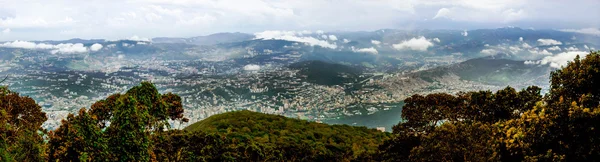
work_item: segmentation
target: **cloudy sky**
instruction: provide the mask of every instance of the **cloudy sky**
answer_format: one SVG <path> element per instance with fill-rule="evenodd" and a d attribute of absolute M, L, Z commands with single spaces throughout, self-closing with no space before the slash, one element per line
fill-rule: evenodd
<path fill-rule="evenodd" d="M 600 27 L 600 0 L 421 0 L 287 0 L 80 0 L 0 0 L 0 41 L 21 40 L 39 40 L 79 38 L 89 39 L 93 38 L 118 39 L 136 36 L 147 38 L 163 36 L 176 37 L 188 37 L 221 32 L 242 32 L 253 33 L 269 30 L 303 30 L 344 31 L 376 30 L 384 28 L 403 29 L 459 29 L 494 28 L 508 26 L 516 26 L 524 28 L 547 29 L 569 29 L 596 28 Z"/>

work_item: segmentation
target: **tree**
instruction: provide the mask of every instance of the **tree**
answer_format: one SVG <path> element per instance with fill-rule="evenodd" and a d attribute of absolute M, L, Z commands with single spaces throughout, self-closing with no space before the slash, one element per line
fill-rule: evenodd
<path fill-rule="evenodd" d="M 149 161 L 155 158 L 153 151 L 153 143 L 150 139 L 151 134 L 159 134 L 165 129 L 170 128 L 167 119 L 186 121 L 183 117 L 183 110 L 180 97 L 174 94 L 161 95 L 155 87 L 150 82 L 142 82 L 141 85 L 133 87 L 124 94 L 114 94 L 93 104 L 89 112 L 82 109 L 77 116 L 70 114 L 58 129 L 50 134 L 49 151 L 49 159 L 53 160 L 57 159 L 63 161 L 83 160 L 81 161 L 104 159 L 114 161 Z"/>
<path fill-rule="evenodd" d="M 49 161 L 69 161 L 73 160 L 84 161 L 98 161 L 108 158 L 108 147 L 106 137 L 103 136 L 102 131 L 97 124 L 97 119 L 95 118 L 83 108 L 81 108 L 77 116 L 69 114 L 66 119 L 61 121 L 62 123 L 60 127 L 54 131 L 49 132 L 48 152 Z"/>
<path fill-rule="evenodd" d="M 549 104 L 564 104 L 569 105 L 573 100 L 581 104 L 585 107 L 597 107 L 600 103 L 600 54 L 598 50 L 597 52 L 592 52 L 585 57 L 585 59 L 580 59 L 579 55 L 572 61 L 571 61 L 564 67 L 551 73 L 551 84 Z"/>
<path fill-rule="evenodd" d="M 44 157 L 44 146 L 42 136 L 46 132 L 41 126 L 43 122 L 47 119 L 45 113 L 41 111 L 41 107 L 35 103 L 35 101 L 29 97 L 18 96 L 19 94 L 8 90 L 7 87 L 0 87 L 0 161 L 43 161 Z"/>

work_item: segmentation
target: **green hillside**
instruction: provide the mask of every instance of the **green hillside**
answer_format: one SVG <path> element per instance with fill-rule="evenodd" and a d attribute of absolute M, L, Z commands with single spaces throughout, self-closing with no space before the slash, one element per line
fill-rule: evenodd
<path fill-rule="evenodd" d="M 289 118 L 277 115 L 271 115 L 244 110 L 242 111 L 230 112 L 222 114 L 214 115 L 204 120 L 194 123 L 183 130 L 212 134 L 214 133 L 223 135 L 234 141 L 240 141 L 242 145 L 253 143 L 260 143 L 263 149 L 275 148 L 275 150 L 283 151 L 284 156 L 287 154 L 292 154 L 305 156 L 307 160 L 348 159 L 348 160 L 360 158 L 364 155 L 369 155 L 377 152 L 377 146 L 390 137 L 390 134 L 371 129 L 364 127 L 356 127 L 344 125 L 330 125 Z M 293 159 L 289 157 L 282 157 L 282 159 Z"/>

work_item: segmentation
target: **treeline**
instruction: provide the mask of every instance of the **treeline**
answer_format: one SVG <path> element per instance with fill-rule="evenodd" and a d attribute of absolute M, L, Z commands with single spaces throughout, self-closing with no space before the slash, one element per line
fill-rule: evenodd
<path fill-rule="evenodd" d="M 540 96 L 540 87 L 529 87 L 518 92 L 512 88 L 508 87 L 495 93 L 486 91 L 459 93 L 455 95 L 443 94 L 431 94 L 426 96 L 414 95 L 405 100 L 406 104 L 403 108 L 402 117 L 405 121 L 393 127 L 394 138 L 380 146 L 380 154 L 377 161 L 600 161 L 600 155 L 600 105 L 600 53 L 592 52 L 582 59 L 578 56 L 565 67 L 551 73 L 551 83 L 550 92 L 544 96 Z"/>
<path fill-rule="evenodd" d="M 184 116 L 180 97 L 170 93 L 161 95 L 151 83 L 144 82 L 123 94 L 115 94 L 95 103 L 88 109 L 82 109 L 76 114 L 69 114 L 58 129 L 51 131 L 44 130 L 41 126 L 47 119 L 45 114 L 32 98 L 22 96 L 4 87 L 0 88 L 0 161 L 598 161 L 600 155 L 600 128 L 600 77 L 600 53 L 592 52 L 582 59 L 577 58 L 561 69 L 551 73 L 551 85 L 549 94 L 542 96 L 539 87 L 532 86 L 518 91 L 509 87 L 495 92 L 487 91 L 463 92 L 453 95 L 441 93 L 426 95 L 414 95 L 406 99 L 402 112 L 403 121 L 393 127 L 393 134 L 380 132 L 362 127 L 354 127 L 343 125 L 329 125 L 246 111 L 233 112 L 217 115 L 191 125 L 183 130 L 172 130 L 169 121 L 188 122 Z"/>

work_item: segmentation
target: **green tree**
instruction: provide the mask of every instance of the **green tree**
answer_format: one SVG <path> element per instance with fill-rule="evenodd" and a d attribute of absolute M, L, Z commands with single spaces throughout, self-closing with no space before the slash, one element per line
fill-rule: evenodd
<path fill-rule="evenodd" d="M 106 138 L 103 136 L 102 131 L 97 124 L 97 120 L 92 115 L 82 108 L 79 112 L 77 116 L 70 114 L 67 116 L 66 120 L 62 120 L 61 126 L 57 129 L 49 133 L 48 151 L 49 161 L 70 161 L 74 160 L 79 161 L 98 161 L 108 158 L 108 147 Z"/>
<path fill-rule="evenodd" d="M 41 126 L 47 118 L 44 112 L 41 111 L 41 107 L 35 103 L 35 101 L 29 97 L 18 96 L 19 94 L 8 90 L 6 87 L 0 87 L 0 161 L 43 161 L 45 157 L 44 152 L 45 152 L 44 143 L 42 137 L 45 131 Z"/>

